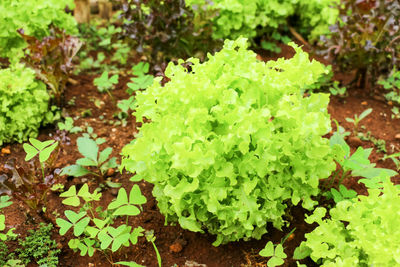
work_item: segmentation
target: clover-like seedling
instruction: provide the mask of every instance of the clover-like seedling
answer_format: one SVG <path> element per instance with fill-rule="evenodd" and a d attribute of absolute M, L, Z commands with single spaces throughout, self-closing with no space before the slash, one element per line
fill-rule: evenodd
<path fill-rule="evenodd" d="M 136 76 L 142 76 L 148 73 L 150 64 L 146 62 L 139 62 L 139 63 L 133 66 L 132 69 L 132 74 Z"/>
<path fill-rule="evenodd" d="M 78 150 L 84 157 L 77 160 L 76 164 L 68 166 L 62 169 L 61 175 L 67 175 L 76 177 L 80 177 L 88 174 L 92 174 L 99 178 L 104 178 L 103 176 L 108 169 L 117 167 L 116 158 L 114 157 L 108 159 L 112 152 L 112 148 L 110 147 L 105 148 L 103 151 L 99 152 L 99 148 L 97 143 L 93 139 L 86 137 L 79 137 L 77 140 Z M 99 173 L 90 171 L 87 167 L 95 167 L 99 169 Z"/>
<path fill-rule="evenodd" d="M 0 240 L 4 241 L 9 237 L 17 236 L 13 233 L 13 230 L 15 230 L 15 228 L 10 229 L 7 233 L 1 233 L 1 231 L 5 230 L 6 227 L 5 222 L 5 218 L 6 218 L 4 214 L 0 214 Z M 4 208 L 9 206 L 13 203 L 10 201 L 10 197 L 8 196 L 1 196 L 0 199 L 0 212 L 2 208 Z"/>
<path fill-rule="evenodd" d="M 58 145 L 58 142 L 54 141 L 55 140 L 50 140 L 42 142 L 34 138 L 30 138 L 29 141 L 32 144 L 25 143 L 23 144 L 23 148 L 26 153 L 25 161 L 28 161 L 35 157 L 35 156 L 39 154 L 39 161 L 42 163 L 46 161 L 50 156 L 50 155 Z"/>
<path fill-rule="evenodd" d="M 357 197 L 357 192 L 353 190 L 349 189 L 347 189 L 344 185 L 340 184 L 339 186 L 339 190 L 334 189 L 336 188 L 331 188 L 330 194 L 331 194 L 335 203 L 337 203 L 344 200 L 349 200 L 353 199 Z"/>
<path fill-rule="evenodd" d="M 139 76 L 135 78 L 131 78 L 131 80 L 132 82 L 127 84 L 128 87 L 127 92 L 127 93 L 131 94 L 136 91 L 141 89 L 145 89 L 153 83 L 154 77 L 151 75 L 142 75 L 144 76 Z"/>
<path fill-rule="evenodd" d="M 134 185 L 131 190 L 129 195 L 129 199 L 128 201 L 128 196 L 126 190 L 123 188 L 120 189 L 118 193 L 117 198 L 109 204 L 108 209 L 111 210 L 115 210 L 113 213 L 114 216 L 133 216 L 137 215 L 141 212 L 140 211 L 135 205 L 140 205 L 146 203 L 146 198 L 142 195 L 138 185 Z"/>
<path fill-rule="evenodd" d="M 279 244 L 275 246 L 274 245 L 270 240 L 266 245 L 259 253 L 260 256 L 267 257 L 272 257 L 268 260 L 267 265 L 269 267 L 273 267 L 282 265 L 284 263 L 284 259 L 288 257 L 287 256 L 284 252 L 282 244 Z"/>
<path fill-rule="evenodd" d="M 131 94 L 136 91 L 141 89 L 145 89 L 153 83 L 154 77 L 151 75 L 147 75 L 147 74 L 149 70 L 149 64 L 144 62 L 140 62 L 132 68 L 132 74 L 138 77 L 132 78 L 131 79 L 132 82 L 127 84 L 128 88 L 127 93 Z"/>
<path fill-rule="evenodd" d="M 135 228 L 128 225 L 128 217 L 137 215 L 141 212 L 135 205 L 140 205 L 145 203 L 146 199 L 141 193 L 138 185 L 134 185 L 130 191 L 129 198 L 125 189 L 121 188 L 118 193 L 117 199 L 110 203 L 106 212 L 102 212 L 98 207 L 95 212 L 91 202 L 101 200 L 101 193 L 95 191 L 91 193 L 87 184 L 84 184 L 78 193 L 76 187 L 72 186 L 69 190 L 59 195 L 64 198 L 63 204 L 77 207 L 81 205 L 81 200 L 85 201 L 78 213 L 66 209 L 65 213 L 66 219 L 61 218 L 57 218 L 56 222 L 60 229 L 60 234 L 64 235 L 72 228 L 76 238 L 70 240 L 68 244 L 71 249 L 78 250 L 82 256 L 86 255 L 93 256 L 94 252 L 96 248 L 102 250 L 111 263 L 112 256 L 108 257 L 108 252 L 114 253 L 123 246 L 129 246 L 130 243 L 134 245 L 138 243 L 138 237 L 143 236 L 144 229 L 139 226 Z M 118 226 L 114 226 L 114 219 L 118 216 L 127 216 L 126 223 Z"/>
<path fill-rule="evenodd" d="M 43 180 L 45 179 L 44 170 L 44 162 L 46 162 L 49 158 L 52 152 L 57 148 L 58 144 L 58 142 L 53 140 L 44 141 L 42 142 L 34 138 L 30 138 L 29 140 L 30 144 L 26 143 L 23 144 L 23 148 L 26 153 L 25 161 L 29 161 L 37 155 L 39 155 L 39 160 L 42 172 Z"/>
<path fill-rule="evenodd" d="M 78 127 L 79 126 L 74 126 L 74 120 L 70 117 L 66 117 L 64 123 L 63 122 L 59 122 L 57 125 L 60 131 L 64 131 L 72 133 L 77 133 L 82 131 L 82 128 Z"/>
<path fill-rule="evenodd" d="M 104 71 L 100 77 L 94 79 L 94 85 L 97 86 L 98 91 L 102 93 L 105 92 L 109 92 L 110 89 L 113 89 L 114 85 L 118 83 L 118 78 L 119 78 L 118 74 L 115 74 L 110 77 L 108 71 Z"/>
<path fill-rule="evenodd" d="M 66 210 L 64 213 L 68 220 L 65 220 L 61 218 L 57 218 L 56 221 L 57 224 L 60 228 L 60 235 L 65 235 L 68 230 L 72 227 L 73 227 L 73 231 L 75 236 L 80 236 L 88 225 L 90 221 L 90 217 L 86 217 L 87 213 L 84 211 L 77 213 L 71 210 Z"/>
<path fill-rule="evenodd" d="M 346 118 L 346 121 L 354 124 L 354 135 L 357 135 L 358 130 L 358 125 L 360 122 L 362 120 L 370 114 L 373 110 L 372 108 L 369 108 L 365 110 L 358 116 L 357 114 L 353 117 L 355 118 Z"/>

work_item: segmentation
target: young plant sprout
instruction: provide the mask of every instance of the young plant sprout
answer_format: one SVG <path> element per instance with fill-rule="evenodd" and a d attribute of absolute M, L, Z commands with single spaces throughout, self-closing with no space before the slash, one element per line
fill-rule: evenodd
<path fill-rule="evenodd" d="M 346 118 L 346 121 L 354 124 L 354 127 L 353 132 L 356 137 L 359 130 L 358 126 L 361 120 L 362 120 L 370 114 L 373 110 L 372 108 L 369 108 L 365 110 L 358 116 L 357 114 L 353 117 L 355 118 Z"/>

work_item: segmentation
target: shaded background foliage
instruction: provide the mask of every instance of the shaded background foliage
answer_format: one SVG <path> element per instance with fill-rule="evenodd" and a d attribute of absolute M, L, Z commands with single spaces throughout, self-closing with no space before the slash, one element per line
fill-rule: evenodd
<path fill-rule="evenodd" d="M 334 63 L 337 64 L 342 72 L 352 71 L 356 71 L 356 76 L 354 81 L 363 86 L 370 84 L 374 85 L 381 74 L 386 75 L 395 67 L 399 66 L 398 59 L 400 48 L 399 36 L 400 24 L 400 5 L 399 1 L 387 0 L 348 0 L 343 2 L 339 7 L 340 14 L 338 22 L 330 27 L 332 33 L 328 38 L 324 38 L 322 45 L 324 48 L 323 54 L 332 58 Z"/>

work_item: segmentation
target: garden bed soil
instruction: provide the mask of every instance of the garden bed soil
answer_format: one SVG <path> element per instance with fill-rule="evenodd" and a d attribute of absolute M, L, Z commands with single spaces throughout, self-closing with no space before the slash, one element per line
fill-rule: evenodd
<path fill-rule="evenodd" d="M 279 231 L 270 226 L 269 233 L 263 236 L 262 240 L 240 241 L 217 247 L 212 246 L 213 236 L 206 234 L 195 233 L 181 229 L 179 225 L 165 226 L 163 217 L 158 211 L 156 202 L 151 193 L 152 185 L 143 181 L 138 183 L 147 200 L 142 213 L 129 221 L 132 226 L 141 226 L 147 230 L 154 230 L 156 244 L 161 255 L 163 266 L 202 266 L 214 267 L 247 266 L 266 266 L 266 260 L 258 256 L 258 252 L 270 240 L 277 244 L 290 230 L 296 227 L 295 231 L 284 244 L 288 258 L 283 266 L 297 266 L 292 257 L 294 250 L 304 238 L 304 234 L 312 230 L 314 226 L 304 223 L 304 210 L 300 207 L 292 207 L 290 213 L 293 218 L 290 227 Z M 112 115 L 118 111 L 107 94 L 100 94 L 93 85 L 93 80 L 96 76 L 83 74 L 71 77 L 78 82 L 74 85 L 69 84 L 65 94 L 66 102 L 75 98 L 75 105 L 66 105 L 66 115 L 73 117 L 80 116 L 75 122 L 76 126 L 90 125 L 98 136 L 106 138 L 107 142 L 100 147 L 111 146 L 113 149 L 113 156 L 117 156 L 120 163 L 119 154 L 122 148 L 133 139 L 138 130 L 134 118 L 130 116 L 125 127 L 108 124 L 110 120 L 117 120 Z M 398 138 L 400 133 L 400 120 L 391 118 L 391 106 L 380 98 L 371 97 L 366 90 L 349 90 L 349 96 L 345 98 L 332 96 L 328 110 L 332 118 L 337 120 L 347 131 L 352 132 L 354 126 L 346 121 L 346 117 L 352 117 L 370 107 L 374 111 L 360 123 L 366 127 L 362 132 L 370 131 L 373 136 L 386 141 L 386 148 L 389 154 L 400 151 L 400 142 Z M 56 227 L 53 236 L 62 252 L 59 256 L 60 266 L 112 266 L 98 250 L 92 258 L 82 257 L 68 248 L 68 241 L 73 235 L 60 236 Z M 24 237 L 29 229 L 34 229 L 43 218 L 29 215 L 27 207 L 20 201 L 14 200 L 13 205 L 4 209 L 7 227 L 16 227 L 15 232 Z M 155 253 L 151 244 L 141 237 L 137 245 L 122 249 L 121 253 L 114 255 L 114 260 L 130 260 L 149 267 L 158 266 Z M 81 156 L 77 149 L 76 140 L 81 134 L 67 134 L 70 141 L 62 143 L 56 167 L 61 168 L 74 163 Z M 27 165 L 24 160 L 25 154 L 21 144 L 4 145 L 0 157 L 0 174 L 4 171 L 4 163 L 11 158 L 16 158 L 16 162 L 21 166 Z M 65 207 L 56 193 L 51 192 L 48 197 L 47 211 L 54 223 L 56 214 L 63 214 Z M 92 192 L 98 185 L 94 177 L 88 176 L 84 178 L 63 179 L 66 188 L 74 184 L 79 186 L 88 182 Z M 374 150 L 369 159 L 379 167 L 397 169 L 391 160 L 382 161 L 383 154 Z M 129 98 L 125 91 L 129 77 L 123 77 L 116 88 L 112 93 L 117 100 Z M 130 175 L 124 171 L 121 175 L 117 170 L 111 176 L 112 181 L 122 183 L 125 188 L 129 189 L 133 183 L 129 181 Z M 347 139 L 353 152 L 360 145 L 366 148 L 375 146 L 370 142 L 357 139 L 351 136 Z M 109 189 L 103 191 L 103 197 L 100 203 L 104 208 L 116 196 L 117 190 Z M 46 128 L 41 130 L 38 140 L 48 140 L 57 136 L 55 128 Z M 357 178 L 344 180 L 344 184 L 362 194 L 366 193 L 365 188 L 357 183 Z M 280 55 L 290 57 L 292 51 L 286 47 Z M 80 115 L 91 109 L 91 115 L 85 118 Z M 99 108 L 95 104 L 96 99 L 101 100 Z M 306 261 L 307 266 L 316 266 L 312 262 Z M 400 183 L 399 177 L 395 177 L 394 182 Z M 333 131 L 337 127 L 332 123 Z M 102 121 L 98 116 L 105 116 Z M 17 245 L 14 240 L 12 246 Z"/>

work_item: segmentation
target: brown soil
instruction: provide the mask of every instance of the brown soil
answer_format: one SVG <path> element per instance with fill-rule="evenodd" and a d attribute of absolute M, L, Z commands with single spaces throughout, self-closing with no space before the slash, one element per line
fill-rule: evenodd
<path fill-rule="evenodd" d="M 314 228 L 304 222 L 304 211 L 299 207 L 292 207 L 291 212 L 292 218 L 291 227 L 282 231 L 275 230 L 271 225 L 269 232 L 260 241 L 236 242 L 217 247 L 212 246 L 215 237 L 209 235 L 190 232 L 182 229 L 178 226 L 164 226 L 164 218 L 158 211 L 156 202 L 151 193 L 152 186 L 145 182 L 139 182 L 139 186 L 148 201 L 143 207 L 143 212 L 128 223 L 133 226 L 141 226 L 145 229 L 154 231 L 157 246 L 163 262 L 162 266 L 205 266 L 213 267 L 248 266 L 266 266 L 266 261 L 257 255 L 259 250 L 270 240 L 277 244 L 291 230 L 296 227 L 294 235 L 289 238 L 285 245 L 288 256 L 285 266 L 296 266 L 295 261 L 291 259 L 294 249 L 303 239 L 305 234 Z M 94 76 L 84 75 L 71 77 L 79 82 L 75 85 L 69 85 L 66 91 L 66 101 L 76 98 L 75 105 L 66 107 L 66 113 L 71 117 L 80 116 L 83 111 L 90 109 L 92 114 L 88 117 L 80 117 L 74 124 L 78 126 L 89 124 L 99 136 L 107 138 L 107 143 L 101 147 L 109 146 L 113 147 L 113 155 L 119 157 L 119 153 L 124 145 L 130 142 L 137 131 L 135 121 L 132 116 L 128 118 L 126 127 L 110 125 L 109 121 L 114 119 L 113 114 L 118 111 L 107 94 L 100 94 L 93 85 Z M 365 126 L 362 132 L 370 131 L 373 136 L 386 141 L 386 148 L 389 154 L 400 150 L 400 141 L 394 137 L 400 132 L 400 124 L 398 119 L 391 119 L 391 106 L 379 99 L 369 96 L 367 92 L 360 89 L 350 91 L 347 98 L 332 97 L 328 110 L 332 117 L 338 121 L 348 131 L 352 132 L 353 126 L 344 119 L 353 116 L 368 108 L 373 108 L 373 112 L 360 123 Z M 83 257 L 68 248 L 68 241 L 73 235 L 60 237 L 56 228 L 53 236 L 62 249 L 59 266 L 112 266 L 100 252 L 96 252 L 93 258 Z M 5 209 L 7 227 L 15 227 L 18 234 L 25 236 L 28 229 L 34 229 L 38 222 L 42 221 L 41 217 L 29 215 L 27 208 L 22 202 L 14 199 L 14 204 Z M 118 254 L 114 255 L 114 260 L 130 260 L 149 267 L 157 266 L 156 256 L 151 244 L 141 238 L 138 244 L 124 249 Z M 81 156 L 77 150 L 76 139 L 81 134 L 67 134 L 71 141 L 62 143 L 56 167 L 62 167 L 72 164 Z M 13 144 L 2 147 L 10 150 L 11 154 L 0 154 L 0 173 L 4 171 L 3 166 L 7 159 L 15 157 L 19 165 L 24 165 L 25 154 L 21 144 Z M 57 194 L 52 192 L 48 197 L 47 209 L 52 221 L 56 220 L 54 214 L 63 214 L 65 208 Z M 84 178 L 75 178 L 71 180 L 62 180 L 66 188 L 74 184 L 81 185 L 87 182 L 92 190 L 98 186 L 95 178 L 89 176 Z M 116 88 L 112 93 L 117 100 L 129 98 L 125 91 L 129 77 L 123 77 Z M 374 151 L 369 159 L 380 167 L 397 169 L 391 160 L 381 161 L 383 154 Z M 112 176 L 112 181 L 121 182 L 125 188 L 130 188 L 129 174 L 116 172 Z M 358 146 L 369 147 L 375 147 L 370 141 L 363 141 L 350 137 L 348 141 L 354 151 Z M 54 128 L 41 129 L 39 140 L 46 140 L 54 138 L 57 134 Z M 345 185 L 356 190 L 360 193 L 366 193 L 365 189 L 357 183 L 358 178 L 344 181 Z M 115 196 L 115 190 L 104 190 L 101 205 L 106 206 Z M 290 57 L 293 51 L 285 46 L 280 56 Z M 95 106 L 94 99 L 99 99 L 104 102 L 99 108 Z M 306 261 L 307 266 L 313 266 L 313 263 Z M 98 116 L 105 116 L 102 121 Z M 395 181 L 400 182 L 398 176 Z M 331 123 L 334 130 L 335 125 Z"/>

